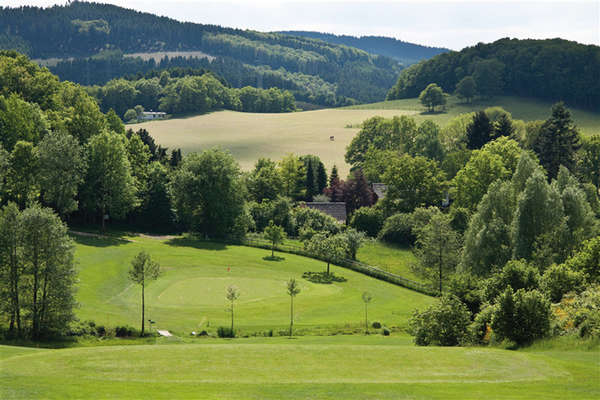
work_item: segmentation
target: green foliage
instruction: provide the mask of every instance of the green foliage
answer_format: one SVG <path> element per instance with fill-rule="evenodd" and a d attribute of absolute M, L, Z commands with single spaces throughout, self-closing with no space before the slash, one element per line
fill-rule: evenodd
<path fill-rule="evenodd" d="M 328 234 L 337 234 L 340 230 L 340 224 L 334 218 L 315 209 L 304 207 L 297 207 L 292 210 L 291 215 L 295 229 L 295 233 L 298 233 L 302 230 L 311 229 L 317 232 L 324 232 Z"/>
<path fill-rule="evenodd" d="M 272 200 L 276 199 L 283 192 L 283 180 L 277 168 L 277 164 L 271 160 L 266 158 L 260 158 L 256 163 L 254 168 L 246 178 L 246 185 L 249 194 L 254 201 L 261 202 L 265 199 Z"/>
<path fill-rule="evenodd" d="M 11 152 L 18 141 L 25 141 L 37 144 L 48 131 L 49 128 L 47 119 L 38 104 L 26 102 L 17 93 L 12 93 L 7 97 L 0 96 L 0 130 L 2 134 L 0 137 L 0 143 L 7 151 Z"/>
<path fill-rule="evenodd" d="M 329 273 L 321 271 L 322 272 L 315 272 L 307 271 L 302 274 L 302 278 L 307 280 L 313 283 L 324 284 L 330 284 L 334 282 L 344 282 L 348 280 L 342 276 L 336 275 L 333 273 Z"/>
<path fill-rule="evenodd" d="M 515 292 L 509 286 L 498 298 L 492 317 L 491 326 L 496 337 L 501 340 L 506 339 L 513 341 L 518 345 L 524 345 L 544 336 L 549 332 L 551 315 L 550 304 L 548 300 L 537 290 L 527 291 L 521 288 Z"/>
<path fill-rule="evenodd" d="M 356 260 L 356 255 L 361 246 L 366 242 L 365 234 L 354 229 L 350 228 L 345 231 L 345 232 L 341 234 L 346 243 L 347 255 L 351 260 Z"/>
<path fill-rule="evenodd" d="M 460 98 L 465 99 L 469 104 L 477 94 L 477 86 L 472 76 L 466 76 L 457 83 L 456 88 L 454 93 Z"/>
<path fill-rule="evenodd" d="M 429 82 L 435 81 L 449 91 L 454 91 L 458 83 L 468 75 L 472 76 L 476 84 L 478 92 L 483 96 L 493 96 L 500 93 L 551 100 L 561 98 L 570 103 L 580 105 L 592 109 L 600 104 L 600 85 L 590 74 L 580 73 L 580 66 L 585 65 L 598 69 L 597 48 L 561 39 L 535 40 L 524 40 L 503 38 L 488 44 L 478 44 L 456 52 L 446 53 L 405 69 L 401 73 L 396 84 L 388 93 L 387 100 L 417 97 Z"/>
<path fill-rule="evenodd" d="M 299 199 L 304 197 L 305 193 L 304 186 L 305 188 L 305 173 L 304 166 L 300 159 L 293 154 L 287 154 L 279 163 L 279 173 L 281 177 L 283 186 L 283 193 L 284 195 L 293 199 Z"/>
<path fill-rule="evenodd" d="M 180 222 L 194 231 L 210 237 L 223 238 L 233 234 L 237 223 L 244 215 L 244 195 L 241 182 L 239 167 L 230 154 L 218 149 L 211 149 L 199 154 L 191 154 L 185 157 L 181 167 L 175 171 L 172 180 L 172 191 L 175 208 Z"/>
<path fill-rule="evenodd" d="M 582 272 L 574 271 L 568 266 L 564 264 L 555 265 L 555 264 L 546 269 L 540 280 L 540 288 L 553 303 L 557 303 L 560 302 L 564 295 L 571 292 L 579 292 L 583 289 L 583 285 L 585 278 Z"/>
<path fill-rule="evenodd" d="M 493 303 L 497 297 L 509 287 L 516 291 L 520 289 L 529 290 L 537 289 L 539 286 L 540 278 L 538 270 L 533 266 L 528 264 L 522 260 L 511 260 L 505 264 L 501 270 L 483 282 L 483 289 L 482 294 L 483 300 L 488 302 Z"/>
<path fill-rule="evenodd" d="M 429 112 L 434 112 L 436 106 L 445 105 L 446 103 L 446 96 L 442 89 L 435 83 L 431 83 L 419 94 L 419 101 L 426 107 L 427 107 Z"/>
<path fill-rule="evenodd" d="M 438 125 L 430 120 L 427 120 L 420 124 L 415 137 L 413 146 L 411 147 L 410 154 L 414 156 L 418 155 L 441 162 L 444 160 L 445 155 L 445 151 L 440 140 L 440 129 Z"/>
<path fill-rule="evenodd" d="M 406 246 L 410 246 L 414 244 L 416 240 L 416 232 L 413 232 L 413 220 L 411 214 L 405 213 L 399 213 L 391 216 L 386 219 L 378 235 L 378 239 L 390 243 Z"/>
<path fill-rule="evenodd" d="M 366 234 L 371 237 L 377 237 L 384 223 L 383 211 L 376 207 L 362 207 L 353 212 L 349 225 L 355 229 Z"/>
<path fill-rule="evenodd" d="M 448 280 L 448 275 L 454 273 L 455 269 L 459 262 L 460 258 L 461 245 L 459 235 L 450 226 L 448 217 L 443 214 L 439 213 L 432 216 L 431 220 L 426 226 L 418 230 L 417 235 L 417 246 L 415 250 L 415 254 L 419 261 L 419 266 L 418 273 L 428 278 L 433 284 L 439 288 L 440 296 L 443 291 L 443 282 Z"/>
<path fill-rule="evenodd" d="M 420 313 L 417 309 L 409 322 L 410 326 L 410 332 L 414 337 L 415 344 L 422 346 L 436 345 L 441 346 L 455 346 L 465 341 L 470 320 L 470 314 L 467 308 L 460 300 L 453 296 L 442 296 L 438 302 Z"/>
<path fill-rule="evenodd" d="M 597 190 L 600 188 L 600 135 L 594 135 L 589 137 L 584 137 L 582 140 L 582 146 L 579 152 L 578 169 L 579 173 L 585 180 L 590 182 L 595 186 Z"/>
<path fill-rule="evenodd" d="M 304 246 L 306 251 L 318 258 L 327 262 L 326 274 L 330 274 L 330 263 L 343 259 L 348 252 L 348 243 L 343 234 L 328 236 L 322 233 L 317 233 L 309 240 L 305 242 Z"/>
<path fill-rule="evenodd" d="M 382 207 L 387 215 L 399 212 L 412 212 L 415 208 L 425 206 L 439 205 L 443 198 L 443 194 L 446 187 L 445 174 L 440 169 L 437 162 L 420 156 L 414 157 L 404 155 L 396 159 L 390 160 L 390 163 L 384 175 L 383 180 L 387 187 L 386 195 L 382 202 Z"/>
<path fill-rule="evenodd" d="M 221 326 L 217 328 L 217 334 L 219 338 L 235 338 L 235 331 L 230 327 L 225 327 Z"/>
<path fill-rule="evenodd" d="M 138 117 L 138 116 L 135 110 L 130 108 L 124 114 L 123 119 L 126 123 L 127 122 L 137 121 Z"/>
<path fill-rule="evenodd" d="M 473 275 L 466 273 L 457 273 L 452 275 L 448 283 L 448 293 L 449 293 L 459 299 L 462 303 L 466 305 L 472 315 L 474 316 L 479 313 L 482 302 L 483 302 L 481 290 L 481 282 L 479 278 Z"/>
<path fill-rule="evenodd" d="M 265 238 L 272 243 L 272 258 L 274 255 L 274 250 L 276 245 L 282 243 L 286 236 L 284 229 L 280 226 L 275 225 L 272 219 L 266 229 L 265 227 L 264 234 Z"/>
<path fill-rule="evenodd" d="M 556 178 L 561 165 L 575 172 L 575 165 L 576 161 L 575 156 L 576 152 L 581 146 L 579 133 L 571 117 L 570 111 L 565 107 L 564 103 L 560 102 L 552 106 L 551 116 L 547 119 L 541 127 L 539 134 L 533 144 L 533 148 L 540 160 L 541 165 L 545 168 L 548 173 L 549 178 Z"/>
<path fill-rule="evenodd" d="M 581 249 L 566 261 L 566 265 L 573 270 L 584 273 L 588 282 L 599 283 L 600 281 L 600 235 L 586 241 L 581 245 Z"/>
<path fill-rule="evenodd" d="M 483 111 L 479 111 L 473 115 L 472 120 L 467 127 L 466 132 L 466 144 L 467 148 L 472 150 L 479 149 L 492 139 L 493 131 L 493 126 L 487 114 Z"/>
<path fill-rule="evenodd" d="M 10 167 L 7 172 L 6 183 L 7 198 L 16 202 L 19 208 L 23 209 L 29 204 L 37 199 L 39 195 L 39 153 L 37 148 L 31 142 L 19 141 L 18 140 L 9 156 L 9 163 Z"/>
<path fill-rule="evenodd" d="M 569 318 L 565 321 L 565 327 L 567 331 L 572 329 L 576 330 L 579 336 L 585 338 L 600 338 L 600 288 L 596 285 L 588 288 L 579 295 L 571 296 L 565 296 L 560 305 Z"/>

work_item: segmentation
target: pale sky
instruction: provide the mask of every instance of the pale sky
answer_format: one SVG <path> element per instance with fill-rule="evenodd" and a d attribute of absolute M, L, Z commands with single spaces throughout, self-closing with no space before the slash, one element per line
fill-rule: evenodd
<path fill-rule="evenodd" d="M 388 36 L 414 43 L 458 49 L 481 42 L 490 42 L 503 37 L 528 38 L 554 38 L 558 37 L 583 43 L 600 45 L 600 0 L 548 1 L 536 0 L 532 1 L 440 0 L 377 0 L 373 1 L 357 0 L 303 0 L 254 0 L 250 1 L 234 0 L 217 1 L 213 0 L 96 0 L 185 21 L 264 31 L 287 30 L 309 30 L 339 34 Z M 63 3 L 67 1 L 37 0 L 0 0 L 0 5 L 13 7 L 24 5 L 46 6 Z"/>

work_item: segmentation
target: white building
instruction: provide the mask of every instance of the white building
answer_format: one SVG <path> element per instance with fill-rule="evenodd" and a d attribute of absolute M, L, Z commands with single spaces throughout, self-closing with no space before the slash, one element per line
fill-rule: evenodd
<path fill-rule="evenodd" d="M 166 114 L 165 112 L 156 112 L 148 111 L 150 112 L 144 111 L 142 114 L 142 120 L 150 120 L 161 119 L 165 118 Z"/>

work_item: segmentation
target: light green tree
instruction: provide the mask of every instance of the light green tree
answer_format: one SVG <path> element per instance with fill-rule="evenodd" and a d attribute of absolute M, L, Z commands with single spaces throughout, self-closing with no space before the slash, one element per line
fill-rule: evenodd
<path fill-rule="evenodd" d="M 365 291 L 362 295 L 362 300 L 365 306 L 365 332 L 368 336 L 369 333 L 368 326 L 368 306 L 370 302 L 371 302 L 373 297 L 371 293 Z"/>
<path fill-rule="evenodd" d="M 160 276 L 160 267 L 159 263 L 151 259 L 150 255 L 143 250 L 134 257 L 131 263 L 131 267 L 129 271 L 129 279 L 133 282 L 140 285 L 142 290 L 141 293 L 141 336 L 144 336 L 145 328 L 145 286 Z"/>
<path fill-rule="evenodd" d="M 283 194 L 288 197 L 295 199 L 301 198 L 304 194 L 303 185 L 305 176 L 304 165 L 298 157 L 292 154 L 287 154 L 279 163 L 279 172 L 282 179 L 283 187 Z"/>
<path fill-rule="evenodd" d="M 295 296 L 299 294 L 301 290 L 295 278 L 290 278 L 287 282 L 287 292 L 290 297 L 290 323 L 289 336 L 292 337 L 293 335 L 293 330 L 294 312 L 293 301 Z"/>
<path fill-rule="evenodd" d="M 9 169 L 7 174 L 6 185 L 8 194 L 8 198 L 16 202 L 20 209 L 24 209 L 27 205 L 39 197 L 39 156 L 38 149 L 30 142 L 18 141 L 15 145 L 9 157 Z"/>
<path fill-rule="evenodd" d="M 440 87 L 435 83 L 431 83 L 419 94 L 419 101 L 426 107 L 427 107 L 429 112 L 434 112 L 436 106 L 445 105 L 446 103 L 446 95 Z"/>
<path fill-rule="evenodd" d="M 420 268 L 419 273 L 429 278 L 432 282 L 438 286 L 440 295 L 443 293 L 443 283 L 445 279 L 448 279 L 447 274 L 453 273 L 460 260 L 460 254 L 461 246 L 459 235 L 451 228 L 449 218 L 445 215 L 440 213 L 432 216 L 430 222 L 423 228 L 419 230 L 417 237 L 417 245 L 415 253 L 419 261 Z"/>
<path fill-rule="evenodd" d="M 48 134 L 43 138 L 38 147 L 39 155 L 40 174 L 39 179 L 44 201 L 52 205 L 63 218 L 78 208 L 77 196 L 79 187 L 83 182 L 86 166 L 82 148 L 74 137 L 64 132 L 53 132 Z"/>
<path fill-rule="evenodd" d="M 240 294 L 240 292 L 236 285 L 231 285 L 227 287 L 226 293 L 226 297 L 228 301 L 230 301 L 231 323 L 231 333 L 234 334 L 234 302 L 239 298 Z"/>
<path fill-rule="evenodd" d="M 343 234 L 339 234 L 327 237 L 324 233 L 316 233 L 310 240 L 305 243 L 306 250 L 310 253 L 321 259 L 326 261 L 327 265 L 326 274 L 330 275 L 330 263 L 343 258 L 347 252 L 347 244 Z"/>
<path fill-rule="evenodd" d="M 477 86 L 472 76 L 466 76 L 459 81 L 455 89 L 455 93 L 457 97 L 465 99 L 469 104 L 477 93 Z"/>
<path fill-rule="evenodd" d="M 272 253 L 271 257 L 274 258 L 274 250 L 276 245 L 283 242 L 286 236 L 286 234 L 283 227 L 275 225 L 271 219 L 268 226 L 264 229 L 265 238 L 271 242 L 272 246 Z"/>

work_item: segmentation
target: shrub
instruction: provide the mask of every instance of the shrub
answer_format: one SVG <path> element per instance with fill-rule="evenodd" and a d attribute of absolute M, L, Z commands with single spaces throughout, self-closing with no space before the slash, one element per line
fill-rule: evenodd
<path fill-rule="evenodd" d="M 291 211 L 292 219 L 292 224 L 296 230 L 293 234 L 297 235 L 301 229 L 305 229 L 309 228 L 316 231 L 322 232 L 326 232 L 330 234 L 337 234 L 340 230 L 340 224 L 332 217 L 317 210 L 306 207 L 296 207 Z"/>
<path fill-rule="evenodd" d="M 416 310 L 409 322 L 410 333 L 414 336 L 415 344 L 422 346 L 432 345 L 451 346 L 457 345 L 465 339 L 470 321 L 470 314 L 467 308 L 457 297 L 451 295 L 442 297 L 438 302 L 422 312 Z"/>
<path fill-rule="evenodd" d="M 316 272 L 308 271 L 303 273 L 302 277 L 307 280 L 314 283 L 329 284 L 336 282 L 344 282 L 348 280 L 341 276 L 336 276 L 332 271 L 328 274 L 325 272 Z"/>
<path fill-rule="evenodd" d="M 523 289 L 528 290 L 537 289 L 539 286 L 539 274 L 536 268 L 527 264 L 524 260 L 510 260 L 503 268 L 500 272 L 495 274 L 483 283 L 483 300 L 490 302 L 494 302 L 495 298 L 505 291 L 506 288 L 510 286 L 514 290 Z"/>
<path fill-rule="evenodd" d="M 220 326 L 219 328 L 218 326 L 217 333 L 218 337 L 223 338 L 234 338 L 235 336 L 235 331 L 229 327 L 224 327 Z"/>
<path fill-rule="evenodd" d="M 135 332 L 134 328 L 133 328 L 126 326 L 117 326 L 115 329 L 115 336 L 118 337 L 130 337 L 134 336 Z"/>
<path fill-rule="evenodd" d="M 382 326 L 380 322 L 376 321 L 375 320 L 372 324 L 372 327 L 375 329 L 380 329 Z"/>
<path fill-rule="evenodd" d="M 202 330 L 198 335 L 199 336 L 208 336 L 208 332 L 206 330 Z"/>
<path fill-rule="evenodd" d="M 600 287 L 596 286 L 592 286 L 578 295 L 565 295 L 557 308 L 559 319 L 562 324 L 562 329 L 568 332 L 575 331 L 581 337 L 600 338 Z"/>
<path fill-rule="evenodd" d="M 383 327 L 382 332 L 383 335 L 385 336 L 389 336 L 391 332 L 387 327 Z"/>
<path fill-rule="evenodd" d="M 566 293 L 573 292 L 578 292 L 583 289 L 584 279 L 584 274 L 578 271 L 574 271 L 565 264 L 561 264 L 559 265 L 553 265 L 546 270 L 543 275 L 540 282 L 540 288 L 553 303 L 558 303 Z"/>
<path fill-rule="evenodd" d="M 471 274 L 465 273 L 458 273 L 451 276 L 448 286 L 448 291 L 455 296 L 465 304 L 473 316 L 479 312 L 482 303 L 481 294 L 481 287 L 480 280 Z"/>
<path fill-rule="evenodd" d="M 459 207 L 452 207 L 450 211 L 450 224 L 452 229 L 462 234 L 466 231 L 470 218 L 470 213 L 468 209 Z"/>
<path fill-rule="evenodd" d="M 588 240 L 582 244 L 582 249 L 565 262 L 573 271 L 580 271 L 586 275 L 586 281 L 593 283 L 600 283 L 600 234 L 596 237 Z"/>
<path fill-rule="evenodd" d="M 391 216 L 385 220 L 383 227 L 379 233 L 378 238 L 383 241 L 399 245 L 408 246 L 415 244 L 416 237 L 413 233 L 412 226 L 412 219 L 410 214 L 400 213 Z"/>
<path fill-rule="evenodd" d="M 494 306 L 487 305 L 489 306 L 483 308 L 475 317 L 473 322 L 469 325 L 469 333 L 471 338 L 474 343 L 485 344 L 489 342 L 491 330 L 491 323 L 492 317 L 494 310 Z"/>
<path fill-rule="evenodd" d="M 508 287 L 498 298 L 494 311 L 492 315 L 491 326 L 496 336 L 500 339 L 508 339 L 519 345 L 529 344 L 534 340 L 542 337 L 549 331 L 551 314 L 550 303 L 538 290 L 527 291 L 521 288 L 514 293 L 512 288 Z"/>
<path fill-rule="evenodd" d="M 371 237 L 377 237 L 383 225 L 384 221 L 383 211 L 375 207 L 362 207 L 353 212 L 349 225 L 359 231 L 364 232 Z"/>

